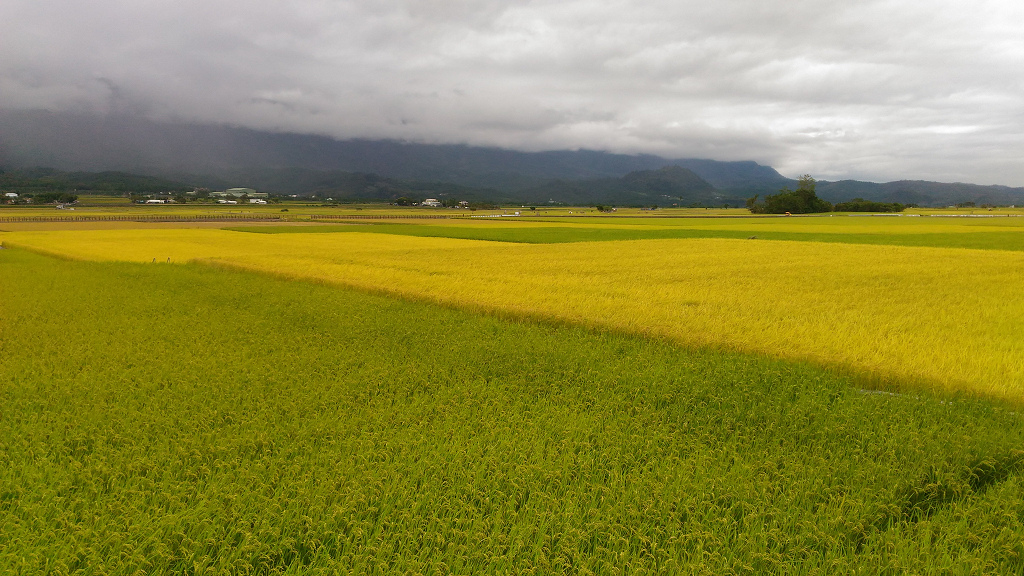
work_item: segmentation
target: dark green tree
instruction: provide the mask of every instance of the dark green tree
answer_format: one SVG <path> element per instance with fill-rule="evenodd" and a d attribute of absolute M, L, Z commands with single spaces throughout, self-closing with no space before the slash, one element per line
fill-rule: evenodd
<path fill-rule="evenodd" d="M 67 192 L 45 192 L 41 193 L 33 194 L 33 202 L 37 204 L 48 204 L 59 203 L 63 204 L 76 202 L 78 199 L 78 195 Z"/>
<path fill-rule="evenodd" d="M 759 205 L 757 202 L 760 194 L 756 194 L 752 197 L 747 199 L 744 206 L 752 212 L 757 213 L 761 212 L 760 207 L 763 207 L 763 205 Z"/>
<path fill-rule="evenodd" d="M 901 212 L 907 207 L 899 203 L 885 203 L 865 200 L 862 198 L 854 198 L 849 201 L 838 203 L 834 206 L 834 211 L 845 212 L 880 212 L 884 213 L 891 212 Z"/>
<path fill-rule="evenodd" d="M 766 196 L 764 203 L 759 205 L 756 201 L 758 196 L 747 200 L 747 206 L 752 212 L 759 213 L 778 214 L 791 213 L 795 214 L 812 213 L 819 213 L 832 211 L 832 205 L 828 202 L 817 197 L 815 192 L 816 180 L 807 173 L 799 178 L 797 190 L 791 190 L 787 188 L 782 189 L 778 194 Z"/>

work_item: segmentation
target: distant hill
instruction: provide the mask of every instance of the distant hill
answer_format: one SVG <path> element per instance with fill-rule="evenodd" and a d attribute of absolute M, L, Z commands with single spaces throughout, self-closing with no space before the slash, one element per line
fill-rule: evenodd
<path fill-rule="evenodd" d="M 89 171 L 116 170 L 184 179 L 233 180 L 250 176 L 268 177 L 269 171 L 298 168 L 303 170 L 357 172 L 407 180 L 445 182 L 475 188 L 509 191 L 533 189 L 554 180 L 573 180 L 621 177 L 629 173 L 677 165 L 692 171 L 716 187 L 741 194 L 773 190 L 792 182 L 769 167 L 750 162 L 720 162 L 711 160 L 669 159 L 651 155 L 615 154 L 591 150 L 528 152 L 460 145 L 432 145 L 383 140 L 337 140 L 322 136 L 267 132 L 227 126 L 156 122 L 139 118 L 90 116 L 67 113 L 0 111 L 0 166 L 50 166 L 64 170 Z"/>
<path fill-rule="evenodd" d="M 504 191 L 470 187 L 450 183 L 395 179 L 367 173 L 310 170 L 298 168 L 253 170 L 230 179 L 231 185 L 240 185 L 282 195 L 293 194 L 345 201 L 393 201 L 404 198 L 417 202 L 429 197 L 455 201 L 465 200 L 475 203 L 538 204 L 556 203 L 561 204 L 657 205 L 694 205 L 719 206 L 724 203 L 741 204 L 743 200 L 726 195 L 688 169 L 671 166 L 653 170 L 632 172 L 621 178 L 606 178 L 575 181 L 554 180 L 527 190 Z M 114 171 L 96 173 L 80 172 L 65 172 L 49 168 L 0 170 L 0 191 L 14 191 L 19 193 L 70 192 L 81 194 L 123 194 L 127 193 L 158 194 L 190 191 L 198 185 L 222 190 L 229 186 L 225 181 L 210 182 L 199 179 L 181 182 Z"/>
<path fill-rule="evenodd" d="M 905 204 L 918 204 L 924 206 L 943 206 L 969 202 L 977 204 L 1006 205 L 1024 205 L 1024 188 L 1016 188 L 1004 186 L 988 186 L 959 183 L 942 183 L 926 181 L 899 181 L 884 183 L 876 183 L 848 180 L 833 182 L 818 182 L 817 192 L 820 197 L 833 202 L 845 201 L 856 197 L 883 202 L 897 202 Z"/>
<path fill-rule="evenodd" d="M 669 206 L 674 204 L 687 206 L 691 205 L 718 206 L 729 203 L 735 206 L 742 205 L 743 199 L 720 190 L 691 170 L 674 164 L 654 170 L 634 171 L 620 178 L 607 178 L 571 181 L 557 180 L 514 194 L 524 202 L 534 204 L 542 204 L 552 202 L 571 204 L 650 205 Z"/>
<path fill-rule="evenodd" d="M 193 189 L 192 185 L 158 177 L 144 176 L 115 171 L 109 171 L 96 173 L 84 172 L 65 172 L 49 168 L 31 168 L 27 169 L 0 170 L 0 190 L 21 193 L 52 192 L 76 192 L 80 194 L 111 194 L 140 193 L 144 194 L 189 191 Z"/>
<path fill-rule="evenodd" d="M 748 197 L 756 193 L 773 193 L 784 187 L 792 187 L 796 185 L 796 180 L 785 177 L 769 166 L 764 166 L 751 161 L 722 162 L 713 160 L 683 159 L 674 161 L 672 164 L 689 169 L 721 191 Z"/>
<path fill-rule="evenodd" d="M 493 190 L 480 190 L 447 183 L 405 181 L 383 177 L 373 174 L 342 172 L 327 172 L 297 169 L 268 170 L 226 181 L 197 178 L 183 182 L 116 171 L 94 173 L 86 172 L 66 172 L 50 168 L 0 169 L 0 191 L 27 194 L 54 192 L 115 195 L 135 194 L 169 194 L 192 191 L 197 187 L 224 189 L 239 183 L 265 191 L 280 194 L 296 194 L 343 200 L 393 201 L 402 197 L 420 200 L 426 197 L 448 197 L 480 202 L 511 202 L 509 198 Z"/>
<path fill-rule="evenodd" d="M 720 191 L 692 171 L 678 166 L 669 166 L 654 170 L 636 171 L 619 178 L 602 178 L 579 180 L 551 180 L 527 189 L 507 190 L 474 187 L 442 182 L 388 178 L 376 174 L 336 171 L 320 171 L 297 168 L 254 170 L 234 178 L 232 182 L 266 191 L 285 194 L 316 195 L 322 198 L 330 197 L 336 200 L 379 200 L 392 201 L 401 197 L 419 200 L 429 197 L 484 202 L 523 204 L 544 204 L 553 203 L 574 205 L 587 204 L 630 205 L 694 205 L 719 206 L 725 203 L 741 206 L 743 199 Z"/>
<path fill-rule="evenodd" d="M 227 179 L 233 186 L 240 185 L 277 194 L 292 194 L 344 201 L 366 200 L 391 202 L 404 197 L 417 202 L 429 197 L 487 203 L 512 203 L 516 200 L 508 193 L 492 189 L 478 188 L 445 182 L 420 181 L 390 178 L 366 172 L 326 171 L 297 168 L 257 169 L 241 172 Z M 223 188 L 223 185 L 213 185 L 213 188 Z M 208 181 L 199 179 L 205 185 Z"/>
<path fill-rule="evenodd" d="M 9 169 L 44 165 L 79 174 L 77 183 L 94 187 L 81 174 L 92 173 L 122 174 L 147 175 L 161 181 L 125 180 L 125 186 L 144 192 L 170 186 L 172 190 L 184 183 L 213 188 L 243 186 L 289 194 L 332 194 L 339 197 L 386 200 L 398 195 L 430 196 L 457 195 L 473 200 L 516 203 L 562 202 L 566 203 L 651 204 L 666 202 L 690 205 L 740 204 L 747 196 L 771 194 L 797 183 L 769 167 L 751 161 L 731 162 L 610 153 L 590 150 L 527 152 L 460 145 L 421 144 L 386 140 L 338 140 L 322 136 L 270 132 L 218 125 L 159 122 L 133 117 L 106 117 L 39 111 L 0 111 L 0 166 Z M 878 183 L 849 181 L 819 182 L 818 195 L 834 203 L 854 198 L 935 206 L 963 203 L 1024 205 L 1024 188 L 916 181 Z"/>

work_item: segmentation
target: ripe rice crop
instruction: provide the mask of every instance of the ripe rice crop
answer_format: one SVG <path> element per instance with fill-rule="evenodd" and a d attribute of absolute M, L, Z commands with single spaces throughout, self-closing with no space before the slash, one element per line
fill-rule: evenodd
<path fill-rule="evenodd" d="M 534 245 L 360 233 L 336 234 L 253 234 L 215 230 L 28 232 L 5 235 L 5 242 L 74 258 L 147 262 L 186 262 L 191 260 L 405 296 L 470 309 L 577 324 L 663 338 L 691 346 L 710 346 L 804 360 L 851 370 L 879 386 L 897 388 L 917 386 L 952 393 L 980 394 L 1020 401 L 1024 396 L 1024 342 L 1019 331 L 1024 322 L 1024 303 L 1017 292 L 1024 283 L 1024 255 L 1019 252 L 729 239 L 692 239 Z"/>
<path fill-rule="evenodd" d="M 782 225 L 767 226 L 747 219 L 745 223 L 728 226 L 710 226 L 699 220 L 690 227 L 624 224 L 525 222 L 480 223 L 455 221 L 441 225 L 379 224 L 369 225 L 327 225 L 315 227 L 283 226 L 231 226 L 229 230 L 269 234 L 368 232 L 428 237 L 439 237 L 527 243 L 560 243 L 648 239 L 721 238 L 780 240 L 983 249 L 1024 251 L 1024 230 L 1006 226 L 981 228 L 977 227 L 933 225 L 925 227 L 892 226 L 824 227 L 798 227 Z"/>
<path fill-rule="evenodd" d="M 638 574 L 1009 574 L 1024 571 L 1024 456 L 1022 416 L 990 401 L 865 393 L 851 379 L 813 366 L 722 351 L 685 349 L 641 337 L 506 320 L 329 287 L 201 266 L 62 261 L 17 250 L 1 250 L 0 272 L 0 572 L 15 574 L 269 574 L 273 573 Z M 470 250 L 479 243 L 389 237 L 370 240 L 395 243 L 389 267 L 408 266 L 440 247 Z M 258 254 L 268 246 L 248 235 L 183 230 L 201 247 Z M 141 237 L 111 236 L 135 259 L 155 252 Z M 319 235 L 332 250 L 359 236 Z M 430 250 L 410 251 L 408 240 L 429 241 Z M 613 268 L 597 266 L 590 274 L 598 280 Z"/>

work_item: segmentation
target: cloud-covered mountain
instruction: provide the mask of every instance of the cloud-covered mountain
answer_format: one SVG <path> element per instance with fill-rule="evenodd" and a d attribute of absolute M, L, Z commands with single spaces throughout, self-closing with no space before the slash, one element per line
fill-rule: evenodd
<path fill-rule="evenodd" d="M 995 205 L 1024 205 L 1024 188 L 993 185 L 989 186 L 961 183 L 946 183 L 906 180 L 884 183 L 877 183 L 848 180 L 835 182 L 822 182 L 817 185 L 817 192 L 820 197 L 833 202 L 840 202 L 855 198 L 884 202 L 896 202 L 904 204 L 916 204 L 924 206 L 945 206 L 968 202 L 973 202 L 978 205 L 986 204 Z"/>
<path fill-rule="evenodd" d="M 551 200 L 567 203 L 734 205 L 755 194 L 771 194 L 796 183 L 772 168 L 751 161 L 731 162 L 620 154 L 588 150 L 530 152 L 459 145 L 438 145 L 385 140 L 339 140 L 323 136 L 261 131 L 238 127 L 153 121 L 135 116 L 105 116 L 37 111 L 0 111 L 0 167 L 49 167 L 80 172 L 119 171 L 162 177 L 206 187 L 249 186 L 278 193 L 335 195 L 341 197 L 385 200 L 403 195 L 426 196 L 451 194 L 482 201 L 541 203 Z M 926 205 L 945 205 L 971 201 L 980 204 L 1024 204 L 1024 188 L 918 181 L 879 183 L 848 180 L 818 183 L 819 196 L 834 202 L 855 198 Z"/>
<path fill-rule="evenodd" d="M 437 0 L 251 2 L 247 0 L 177 0 L 173 2 L 6 0 L 0 3 L 0 22 L 7 22 L 0 39 L 0 106 L 11 109 L 49 109 L 243 126 L 256 130 L 321 134 L 340 139 L 402 140 L 538 151 L 586 149 L 677 158 L 754 159 L 792 175 L 808 172 L 826 179 L 892 180 L 902 178 L 1024 185 L 1024 92 L 1018 79 L 1024 54 L 1024 3 L 1015 0 L 900 2 L 885 1 L 699 0 L 594 0 L 517 2 Z"/>
<path fill-rule="evenodd" d="M 272 170 L 300 168 L 305 170 L 363 172 L 391 178 L 448 182 L 466 186 L 511 190 L 533 189 L 552 180 L 572 180 L 620 177 L 635 171 L 650 170 L 675 165 L 691 170 L 717 188 L 734 193 L 774 190 L 791 182 L 771 168 L 751 162 L 720 162 L 709 160 L 669 159 L 651 155 L 628 155 L 586 150 L 533 152 L 454 145 L 433 145 L 384 140 L 338 140 L 322 136 L 268 132 L 227 126 L 156 122 L 135 117 L 105 117 L 65 113 L 0 111 L 0 163 L 15 166 L 48 166 L 66 170 L 120 170 L 177 177 L 198 175 L 226 180 L 248 180 Z"/>

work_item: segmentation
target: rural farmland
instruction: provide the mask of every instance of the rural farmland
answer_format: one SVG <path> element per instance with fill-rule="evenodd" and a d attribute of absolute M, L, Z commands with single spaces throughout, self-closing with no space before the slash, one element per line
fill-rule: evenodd
<path fill-rule="evenodd" d="M 0 576 L 1024 576 L 1024 58 L 1024 1 L 976 2 L 427 1 L 163 2 L 2 0 L 0 47 Z"/>
<path fill-rule="evenodd" d="M 12 573 L 711 574 L 1004 574 L 1024 571 L 1024 299 L 1024 219 L 1017 214 L 866 217 L 737 218 L 733 212 L 655 217 L 632 210 L 613 216 L 565 210 L 546 214 L 488 218 L 402 219 L 416 212 L 292 214 L 273 222 L 28 221 L 0 224 L 0 571 Z"/>

